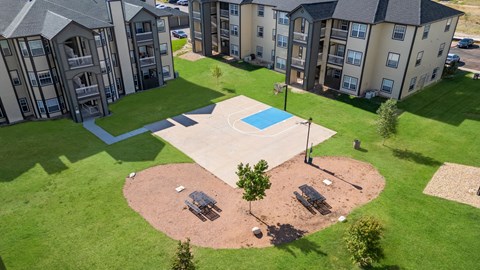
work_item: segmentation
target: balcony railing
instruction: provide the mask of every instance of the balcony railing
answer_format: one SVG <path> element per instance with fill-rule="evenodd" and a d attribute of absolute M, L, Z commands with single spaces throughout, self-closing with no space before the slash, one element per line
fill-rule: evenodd
<path fill-rule="evenodd" d="M 326 29 L 324 26 L 322 29 L 321 27 L 320 33 L 320 37 L 324 37 L 325 35 Z"/>
<path fill-rule="evenodd" d="M 220 32 L 221 36 L 228 37 L 229 37 L 229 30 L 227 29 L 220 29 Z"/>
<path fill-rule="evenodd" d="M 142 33 L 136 33 L 136 38 L 137 42 L 143 42 L 153 40 L 153 36 L 152 32 L 146 32 Z"/>
<path fill-rule="evenodd" d="M 193 18 L 196 19 L 201 19 L 201 17 L 200 12 L 197 11 L 193 11 L 192 14 Z"/>
<path fill-rule="evenodd" d="M 150 57 L 140 58 L 140 66 L 142 67 L 152 65 L 156 63 L 155 57 L 153 56 Z"/>
<path fill-rule="evenodd" d="M 336 65 L 338 65 L 342 66 L 344 61 L 344 57 L 330 54 L 328 56 L 328 63 Z"/>
<path fill-rule="evenodd" d="M 346 39 L 348 35 L 348 32 L 349 31 L 340 29 L 332 28 L 331 36 L 335 38 L 344 40 Z"/>
<path fill-rule="evenodd" d="M 323 58 L 323 53 L 318 53 L 317 60 L 317 66 L 321 65 Z"/>
<path fill-rule="evenodd" d="M 202 33 L 197 31 L 194 31 L 194 37 L 198 39 L 202 39 Z"/>
<path fill-rule="evenodd" d="M 210 9 L 210 14 L 213 15 L 217 13 L 217 7 L 216 6 L 212 6 Z"/>
<path fill-rule="evenodd" d="M 220 9 L 220 16 L 223 17 L 227 17 L 228 19 L 229 15 L 229 10 Z"/>
<path fill-rule="evenodd" d="M 305 62 L 305 60 L 298 58 L 296 58 L 292 57 L 291 60 L 291 65 L 297 67 L 304 68 Z"/>
<path fill-rule="evenodd" d="M 78 88 L 75 89 L 76 93 L 78 98 L 84 98 L 89 96 L 93 96 L 99 94 L 98 85 L 92 85 L 90 86 L 89 86 Z"/>
<path fill-rule="evenodd" d="M 72 69 L 84 67 L 91 66 L 93 65 L 92 56 L 90 55 L 87 56 L 71 58 L 68 59 L 68 63 L 70 68 Z"/>
<path fill-rule="evenodd" d="M 298 32 L 294 32 L 293 34 L 293 38 L 295 41 L 299 41 L 304 43 L 307 42 L 307 34 Z"/>

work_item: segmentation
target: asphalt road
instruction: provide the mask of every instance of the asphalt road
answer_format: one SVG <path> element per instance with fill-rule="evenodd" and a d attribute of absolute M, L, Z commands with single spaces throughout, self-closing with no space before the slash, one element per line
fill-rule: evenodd
<path fill-rule="evenodd" d="M 456 45 L 456 41 L 453 42 L 454 47 L 450 47 L 450 53 L 456 54 L 460 56 L 460 60 L 459 67 L 462 67 L 475 70 L 480 72 L 480 46 L 477 44 L 467 49 L 465 48 L 458 48 L 454 45 Z"/>

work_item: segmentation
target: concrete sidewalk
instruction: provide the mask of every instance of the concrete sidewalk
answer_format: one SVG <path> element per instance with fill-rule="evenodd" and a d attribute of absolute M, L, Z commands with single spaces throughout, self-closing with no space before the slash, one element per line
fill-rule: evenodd
<path fill-rule="evenodd" d="M 120 135 L 115 137 L 106 131 L 102 128 L 95 124 L 95 120 L 96 119 L 92 118 L 83 122 L 83 127 L 107 144 L 110 145 L 115 143 L 135 136 L 149 131 L 149 130 L 143 127 Z"/>

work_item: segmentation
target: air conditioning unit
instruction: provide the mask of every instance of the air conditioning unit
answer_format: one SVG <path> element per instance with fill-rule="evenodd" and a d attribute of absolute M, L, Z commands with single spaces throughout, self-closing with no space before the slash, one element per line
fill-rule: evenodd
<path fill-rule="evenodd" d="M 248 56 L 244 58 L 244 61 L 248 62 L 252 60 L 250 56 Z"/>

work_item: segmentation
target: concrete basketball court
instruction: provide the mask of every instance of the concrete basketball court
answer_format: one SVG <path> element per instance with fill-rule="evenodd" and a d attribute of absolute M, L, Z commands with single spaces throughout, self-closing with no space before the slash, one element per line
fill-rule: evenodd
<path fill-rule="evenodd" d="M 270 170 L 305 150 L 308 125 L 305 120 L 295 116 L 261 130 L 242 121 L 241 119 L 269 108 L 269 106 L 244 96 L 239 96 L 216 104 L 162 121 L 155 127 L 150 127 L 154 134 L 164 139 L 193 159 L 197 163 L 234 188 L 239 177 L 235 174 L 237 166 L 240 162 L 254 164 L 263 159 L 267 160 Z M 312 123 L 311 125 L 309 146 L 318 144 L 333 136 L 336 132 Z"/>

